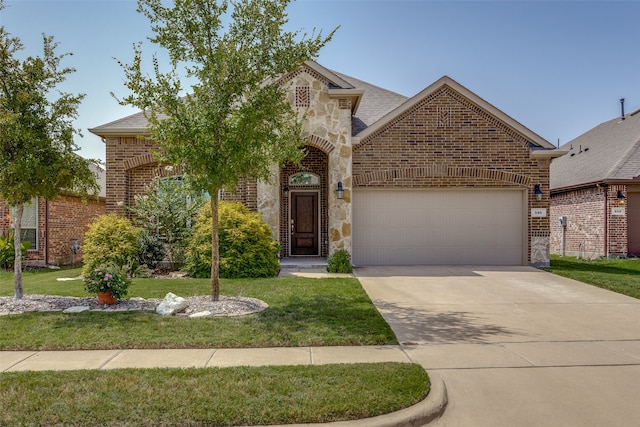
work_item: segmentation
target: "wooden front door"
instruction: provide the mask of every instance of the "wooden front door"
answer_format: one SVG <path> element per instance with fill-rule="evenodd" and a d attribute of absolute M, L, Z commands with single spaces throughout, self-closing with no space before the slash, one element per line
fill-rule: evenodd
<path fill-rule="evenodd" d="M 304 255 L 319 256 L 319 227 L 318 204 L 318 192 L 291 192 L 291 215 L 290 219 L 291 235 L 291 255 Z"/>

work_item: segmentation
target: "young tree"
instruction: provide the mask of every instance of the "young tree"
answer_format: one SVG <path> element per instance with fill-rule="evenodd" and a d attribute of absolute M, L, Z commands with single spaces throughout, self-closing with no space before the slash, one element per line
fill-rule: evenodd
<path fill-rule="evenodd" d="M 162 159 L 182 168 L 189 174 L 193 190 L 198 193 L 205 191 L 211 195 L 212 219 L 212 239 L 211 296 L 214 301 L 219 299 L 218 194 L 221 189 L 235 190 L 240 179 L 269 179 L 270 165 L 291 161 L 298 162 L 303 157 L 300 119 L 286 99 L 282 88 L 277 85 L 278 79 L 295 70 L 307 60 L 316 58 L 319 51 L 332 37 L 333 32 L 328 36 L 285 31 L 283 27 L 287 22 L 286 8 L 291 0 L 174 0 L 172 7 L 163 6 L 163 0 L 138 0 L 138 11 L 149 19 L 155 36 L 149 40 L 167 50 L 172 70 L 163 73 L 157 57 L 153 57 L 154 74 L 150 76 L 144 73 L 142 67 L 142 49 L 140 44 L 134 47 L 135 58 L 131 64 L 122 64 L 131 94 L 121 100 L 122 104 L 135 106 L 145 111 L 150 124 L 150 134 L 160 145 Z M 182 96 L 181 77 L 193 82 L 188 96 Z"/>
<path fill-rule="evenodd" d="M 74 95 L 67 93 L 51 93 L 74 69 L 59 66 L 66 54 L 56 55 L 55 50 L 57 46 L 52 37 L 43 36 L 43 56 L 31 57 L 21 60 L 16 55 L 23 47 L 19 39 L 10 36 L 2 25 L 0 29 L 0 197 L 13 208 L 15 261 L 14 265 L 15 299 L 21 299 L 23 295 L 22 284 L 21 224 L 24 205 L 36 196 L 51 199 L 59 197 L 61 191 L 71 191 L 84 195 L 98 191 L 95 177 L 89 165 L 97 162 L 81 158 L 74 152 L 79 148 L 74 144 L 73 137 L 76 132 L 71 122 L 77 115 L 77 108 L 84 95 Z M 0 1 L 0 10 L 4 7 Z"/>

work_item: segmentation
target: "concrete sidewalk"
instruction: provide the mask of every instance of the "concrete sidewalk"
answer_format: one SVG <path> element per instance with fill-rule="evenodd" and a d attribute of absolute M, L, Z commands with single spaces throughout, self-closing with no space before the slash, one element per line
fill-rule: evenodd
<path fill-rule="evenodd" d="M 349 363 L 410 362 L 409 358 L 399 346 L 346 346 L 342 347 L 292 347 L 225 349 L 179 349 L 115 350 L 63 351 L 0 351 L 0 372 L 26 371 L 95 369 L 99 370 L 123 368 L 196 368 L 242 366 L 291 365 L 316 365 Z"/>

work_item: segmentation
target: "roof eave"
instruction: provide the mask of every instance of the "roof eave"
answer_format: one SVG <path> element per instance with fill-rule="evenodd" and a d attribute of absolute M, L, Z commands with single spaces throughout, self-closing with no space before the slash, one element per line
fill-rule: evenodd
<path fill-rule="evenodd" d="M 546 149 L 542 150 L 530 150 L 530 158 L 535 159 L 552 159 L 560 157 L 568 153 L 569 152 L 565 150 L 553 149 Z"/>
<path fill-rule="evenodd" d="M 149 136 L 150 134 L 147 128 L 110 128 L 106 129 L 96 128 L 88 128 L 89 132 L 104 138 L 109 137 L 123 136 L 127 137 L 134 136 Z"/>
<path fill-rule="evenodd" d="M 596 187 L 615 185 L 640 184 L 640 178 L 636 178 L 629 179 L 603 179 L 577 184 L 554 188 L 553 187 L 550 191 L 551 194 L 563 193 L 571 191 Z"/>

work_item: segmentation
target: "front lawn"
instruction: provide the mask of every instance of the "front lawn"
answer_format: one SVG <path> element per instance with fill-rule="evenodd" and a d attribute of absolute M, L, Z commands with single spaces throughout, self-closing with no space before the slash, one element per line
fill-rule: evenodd
<path fill-rule="evenodd" d="M 86 312 L 77 314 L 49 313 L 27 313 L 19 315 L 0 316 L 0 328 L 3 332 L 0 350 L 42 350 L 168 348 L 224 348 L 298 346 L 384 345 L 397 344 L 396 338 L 356 279 L 350 278 L 315 279 L 288 277 L 286 278 L 221 280 L 221 295 L 248 296 L 262 300 L 269 304 L 269 308 L 258 314 L 234 318 L 205 318 L 163 317 L 151 312 Z M 209 294 L 209 281 L 200 279 L 134 279 L 129 297 L 162 298 L 169 291 L 181 296 L 204 295 Z M 24 294 L 51 294 L 67 296 L 87 296 L 81 281 L 57 281 L 57 277 L 74 277 L 79 275 L 79 269 L 49 272 L 24 272 Z M 13 295 L 13 275 L 3 271 L 0 275 L 0 295 Z"/>
<path fill-rule="evenodd" d="M 565 256 L 551 255 L 551 266 L 545 270 L 556 274 L 636 298 L 640 298 L 640 259 L 602 259 L 593 261 Z"/>
<path fill-rule="evenodd" d="M 426 396 L 430 386 L 427 374 L 420 365 L 400 363 L 355 364 L 342 365 L 169 369 L 121 369 L 104 371 L 16 372 L 1 373 L 0 425 L 148 426 L 153 425 L 206 426 L 262 425 L 298 423 L 317 423 L 365 418 L 395 411 L 415 404 Z M 166 317 L 144 312 L 87 312 L 78 314 L 40 313 L 0 316 L 0 350 L 15 350 L 242 347 L 397 344 L 394 334 L 379 314 L 356 279 L 310 279 L 292 277 L 255 280 L 222 280 L 222 295 L 249 296 L 266 301 L 271 307 L 260 313 L 240 318 L 200 318 Z M 185 296 L 209 294 L 209 281 L 190 279 L 135 279 L 130 289 L 130 297 L 161 298 L 169 291 Z M 57 281 L 57 277 L 77 277 L 80 270 L 25 272 L 24 294 L 53 294 L 67 296 L 87 296 L 80 281 Z M 13 292 L 13 274 L 0 271 L 0 295 L 11 296 Z"/>
<path fill-rule="evenodd" d="M 198 369 L 121 369 L 109 371 L 21 372 L 0 374 L 2 389 L 0 396 L 0 426 L 220 426 L 319 423 L 370 417 L 394 411 L 415 404 L 426 396 L 429 390 L 429 380 L 425 370 L 418 365 L 403 363 L 379 363 L 346 365 L 212 368 Z"/>

